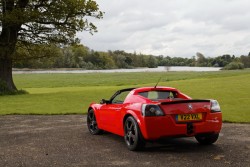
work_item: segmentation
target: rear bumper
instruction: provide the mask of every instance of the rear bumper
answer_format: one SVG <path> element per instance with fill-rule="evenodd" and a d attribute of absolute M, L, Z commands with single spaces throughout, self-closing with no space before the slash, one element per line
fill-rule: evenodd
<path fill-rule="evenodd" d="M 154 140 L 162 138 L 180 136 L 194 136 L 198 134 L 207 133 L 219 133 L 221 129 L 222 125 L 222 114 L 220 113 L 209 113 L 204 121 L 200 122 L 193 122 L 177 123 L 173 116 L 172 115 L 168 115 L 160 117 L 144 117 L 142 121 L 141 122 L 141 130 L 143 137 L 147 140 Z"/>

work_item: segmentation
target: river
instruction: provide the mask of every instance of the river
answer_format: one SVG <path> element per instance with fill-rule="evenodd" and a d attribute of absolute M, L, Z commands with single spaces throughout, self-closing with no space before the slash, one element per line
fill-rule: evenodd
<path fill-rule="evenodd" d="M 13 69 L 13 74 L 34 74 L 53 73 L 105 73 L 124 72 L 158 72 L 177 71 L 192 71 L 196 72 L 209 71 L 218 71 L 222 68 L 208 67 L 196 67 L 178 66 L 174 66 L 168 67 L 160 66 L 157 68 L 144 68 L 126 69 L 118 69 L 100 70 L 82 70 L 76 69 L 78 70 L 70 69 L 59 69 L 47 70 L 42 69 L 38 70 L 28 69 Z"/>

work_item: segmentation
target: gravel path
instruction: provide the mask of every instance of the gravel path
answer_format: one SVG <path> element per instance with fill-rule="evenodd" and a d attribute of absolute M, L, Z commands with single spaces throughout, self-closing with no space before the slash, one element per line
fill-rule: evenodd
<path fill-rule="evenodd" d="M 223 124 L 223 128 L 219 139 L 214 145 L 208 146 L 202 146 L 197 143 L 194 138 L 189 138 L 169 139 L 161 143 L 149 143 L 144 151 L 138 152 L 130 152 L 126 147 L 123 138 L 109 133 L 104 133 L 103 135 L 95 136 L 90 135 L 86 126 L 86 116 L 78 115 L 35 116 L 13 115 L 8 116 L 0 116 L 0 167 L 10 166 L 19 167 L 26 166 L 30 167 L 39 166 L 113 166 L 190 166 L 235 166 L 250 167 L 250 124 Z"/>

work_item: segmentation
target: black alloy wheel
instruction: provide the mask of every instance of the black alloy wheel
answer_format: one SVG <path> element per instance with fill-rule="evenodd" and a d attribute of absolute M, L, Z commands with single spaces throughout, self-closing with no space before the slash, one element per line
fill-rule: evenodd
<path fill-rule="evenodd" d="M 142 149 L 145 145 L 145 141 L 144 141 L 142 136 L 138 125 L 135 119 L 131 116 L 129 116 L 126 120 L 124 126 L 124 136 L 125 142 L 129 150 L 134 151 Z"/>
<path fill-rule="evenodd" d="M 94 135 L 96 135 L 101 134 L 102 130 L 99 129 L 97 123 L 94 111 L 95 110 L 91 109 L 88 111 L 87 120 L 87 125 L 90 133 Z"/>

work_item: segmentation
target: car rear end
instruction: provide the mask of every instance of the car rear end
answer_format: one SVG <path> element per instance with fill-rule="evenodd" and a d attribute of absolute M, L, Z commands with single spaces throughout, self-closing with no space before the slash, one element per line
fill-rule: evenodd
<path fill-rule="evenodd" d="M 156 104 L 144 104 L 142 107 L 142 111 L 143 119 L 141 122 L 142 127 L 141 131 L 143 135 L 146 140 L 154 140 L 167 137 L 175 137 L 192 136 L 196 136 L 202 134 L 219 134 L 222 126 L 222 116 L 218 102 L 215 100 L 180 100 L 174 101 L 164 102 Z"/>

